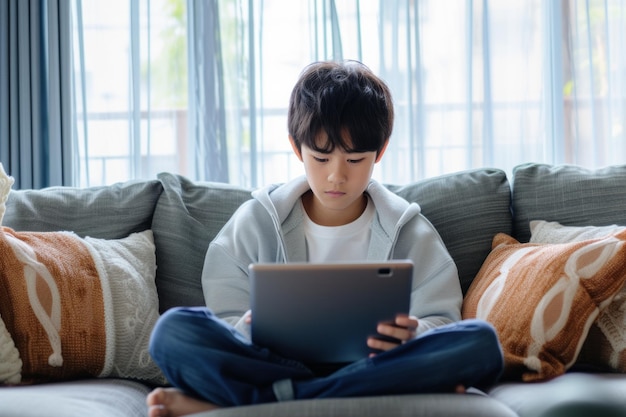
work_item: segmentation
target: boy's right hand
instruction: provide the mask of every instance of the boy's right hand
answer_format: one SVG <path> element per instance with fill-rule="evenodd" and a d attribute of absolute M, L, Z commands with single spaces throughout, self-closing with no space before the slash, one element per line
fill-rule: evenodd
<path fill-rule="evenodd" d="M 416 336 L 416 330 L 418 326 L 418 319 L 415 317 L 402 314 L 399 314 L 392 323 L 379 323 L 377 330 L 380 335 L 385 337 L 383 339 L 375 337 L 368 338 L 367 343 L 370 348 L 382 351 L 386 351 L 391 349 L 412 339 Z"/>

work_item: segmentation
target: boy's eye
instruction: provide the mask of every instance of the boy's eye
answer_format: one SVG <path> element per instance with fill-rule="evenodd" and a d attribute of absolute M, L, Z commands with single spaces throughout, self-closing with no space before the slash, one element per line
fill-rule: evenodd
<path fill-rule="evenodd" d="M 360 158 L 356 159 L 348 159 L 348 162 L 352 164 L 355 164 L 363 161 L 365 159 L 363 158 Z"/>
<path fill-rule="evenodd" d="M 313 159 L 317 162 L 327 162 L 328 160 L 327 158 L 317 157 L 318 156 L 313 156 Z"/>

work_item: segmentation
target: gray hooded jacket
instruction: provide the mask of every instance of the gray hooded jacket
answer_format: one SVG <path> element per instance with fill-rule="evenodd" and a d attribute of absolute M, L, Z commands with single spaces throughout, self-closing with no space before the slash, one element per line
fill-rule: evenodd
<path fill-rule="evenodd" d="M 284 185 L 273 185 L 254 191 L 252 199 L 242 204 L 208 247 L 202 277 L 203 292 L 207 306 L 219 317 L 234 325 L 236 329 L 249 337 L 249 326 L 244 323 L 243 316 L 250 308 L 250 286 L 247 267 L 252 263 L 307 262 L 302 205 L 298 201 L 310 188 L 305 177 L 300 177 Z M 408 202 L 390 191 L 372 179 L 366 191 L 371 198 L 376 209 L 367 257 L 368 262 L 392 259 L 409 259 L 415 262 L 410 313 L 419 319 L 418 334 L 435 327 L 459 320 L 462 298 L 457 269 L 442 240 L 433 226 L 421 213 L 419 205 Z"/>

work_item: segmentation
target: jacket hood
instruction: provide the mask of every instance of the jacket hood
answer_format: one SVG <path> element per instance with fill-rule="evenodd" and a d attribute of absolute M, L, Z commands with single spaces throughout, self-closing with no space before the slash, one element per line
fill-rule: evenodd
<path fill-rule="evenodd" d="M 417 203 L 410 203 L 392 192 L 375 180 L 371 180 L 366 190 L 374 203 L 381 226 L 389 236 L 396 235 L 399 228 L 422 211 Z M 252 197 L 259 201 L 268 212 L 279 229 L 291 212 L 303 194 L 311 189 L 305 176 L 301 176 L 287 183 L 270 185 L 259 189 L 252 193 Z"/>

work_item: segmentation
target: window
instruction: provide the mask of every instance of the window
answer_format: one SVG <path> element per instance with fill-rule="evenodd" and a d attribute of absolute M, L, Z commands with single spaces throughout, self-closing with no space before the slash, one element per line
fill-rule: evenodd
<path fill-rule="evenodd" d="M 626 37 L 622 36 L 626 18 L 626 5 L 620 1 L 569 1 L 513 0 L 509 1 L 315 0 L 289 2 L 278 0 L 215 0 L 200 2 L 180 0 L 96 0 L 73 2 L 74 133 L 75 163 L 80 186 L 104 184 L 135 178 L 153 178 L 161 171 L 176 172 L 197 180 L 223 181 L 253 187 L 272 182 L 282 182 L 303 172 L 288 143 L 286 121 L 289 93 L 304 65 L 319 59 L 359 59 L 388 82 L 395 99 L 396 122 L 388 151 L 373 175 L 385 183 L 403 183 L 459 170 L 492 165 L 510 172 L 515 165 L 526 162 L 573 163 L 591 168 L 626 162 L 626 136 L 623 125 L 626 113 Z"/>
<path fill-rule="evenodd" d="M 75 2 L 74 17 L 74 66 L 76 146 L 80 156 L 77 160 L 81 186 L 123 181 L 133 178 L 152 178 L 160 171 L 170 171 L 188 175 L 186 160 L 188 155 L 187 112 L 188 103 L 187 90 L 186 16 L 183 2 L 162 1 L 130 2 L 124 0 L 108 1 Z"/>

